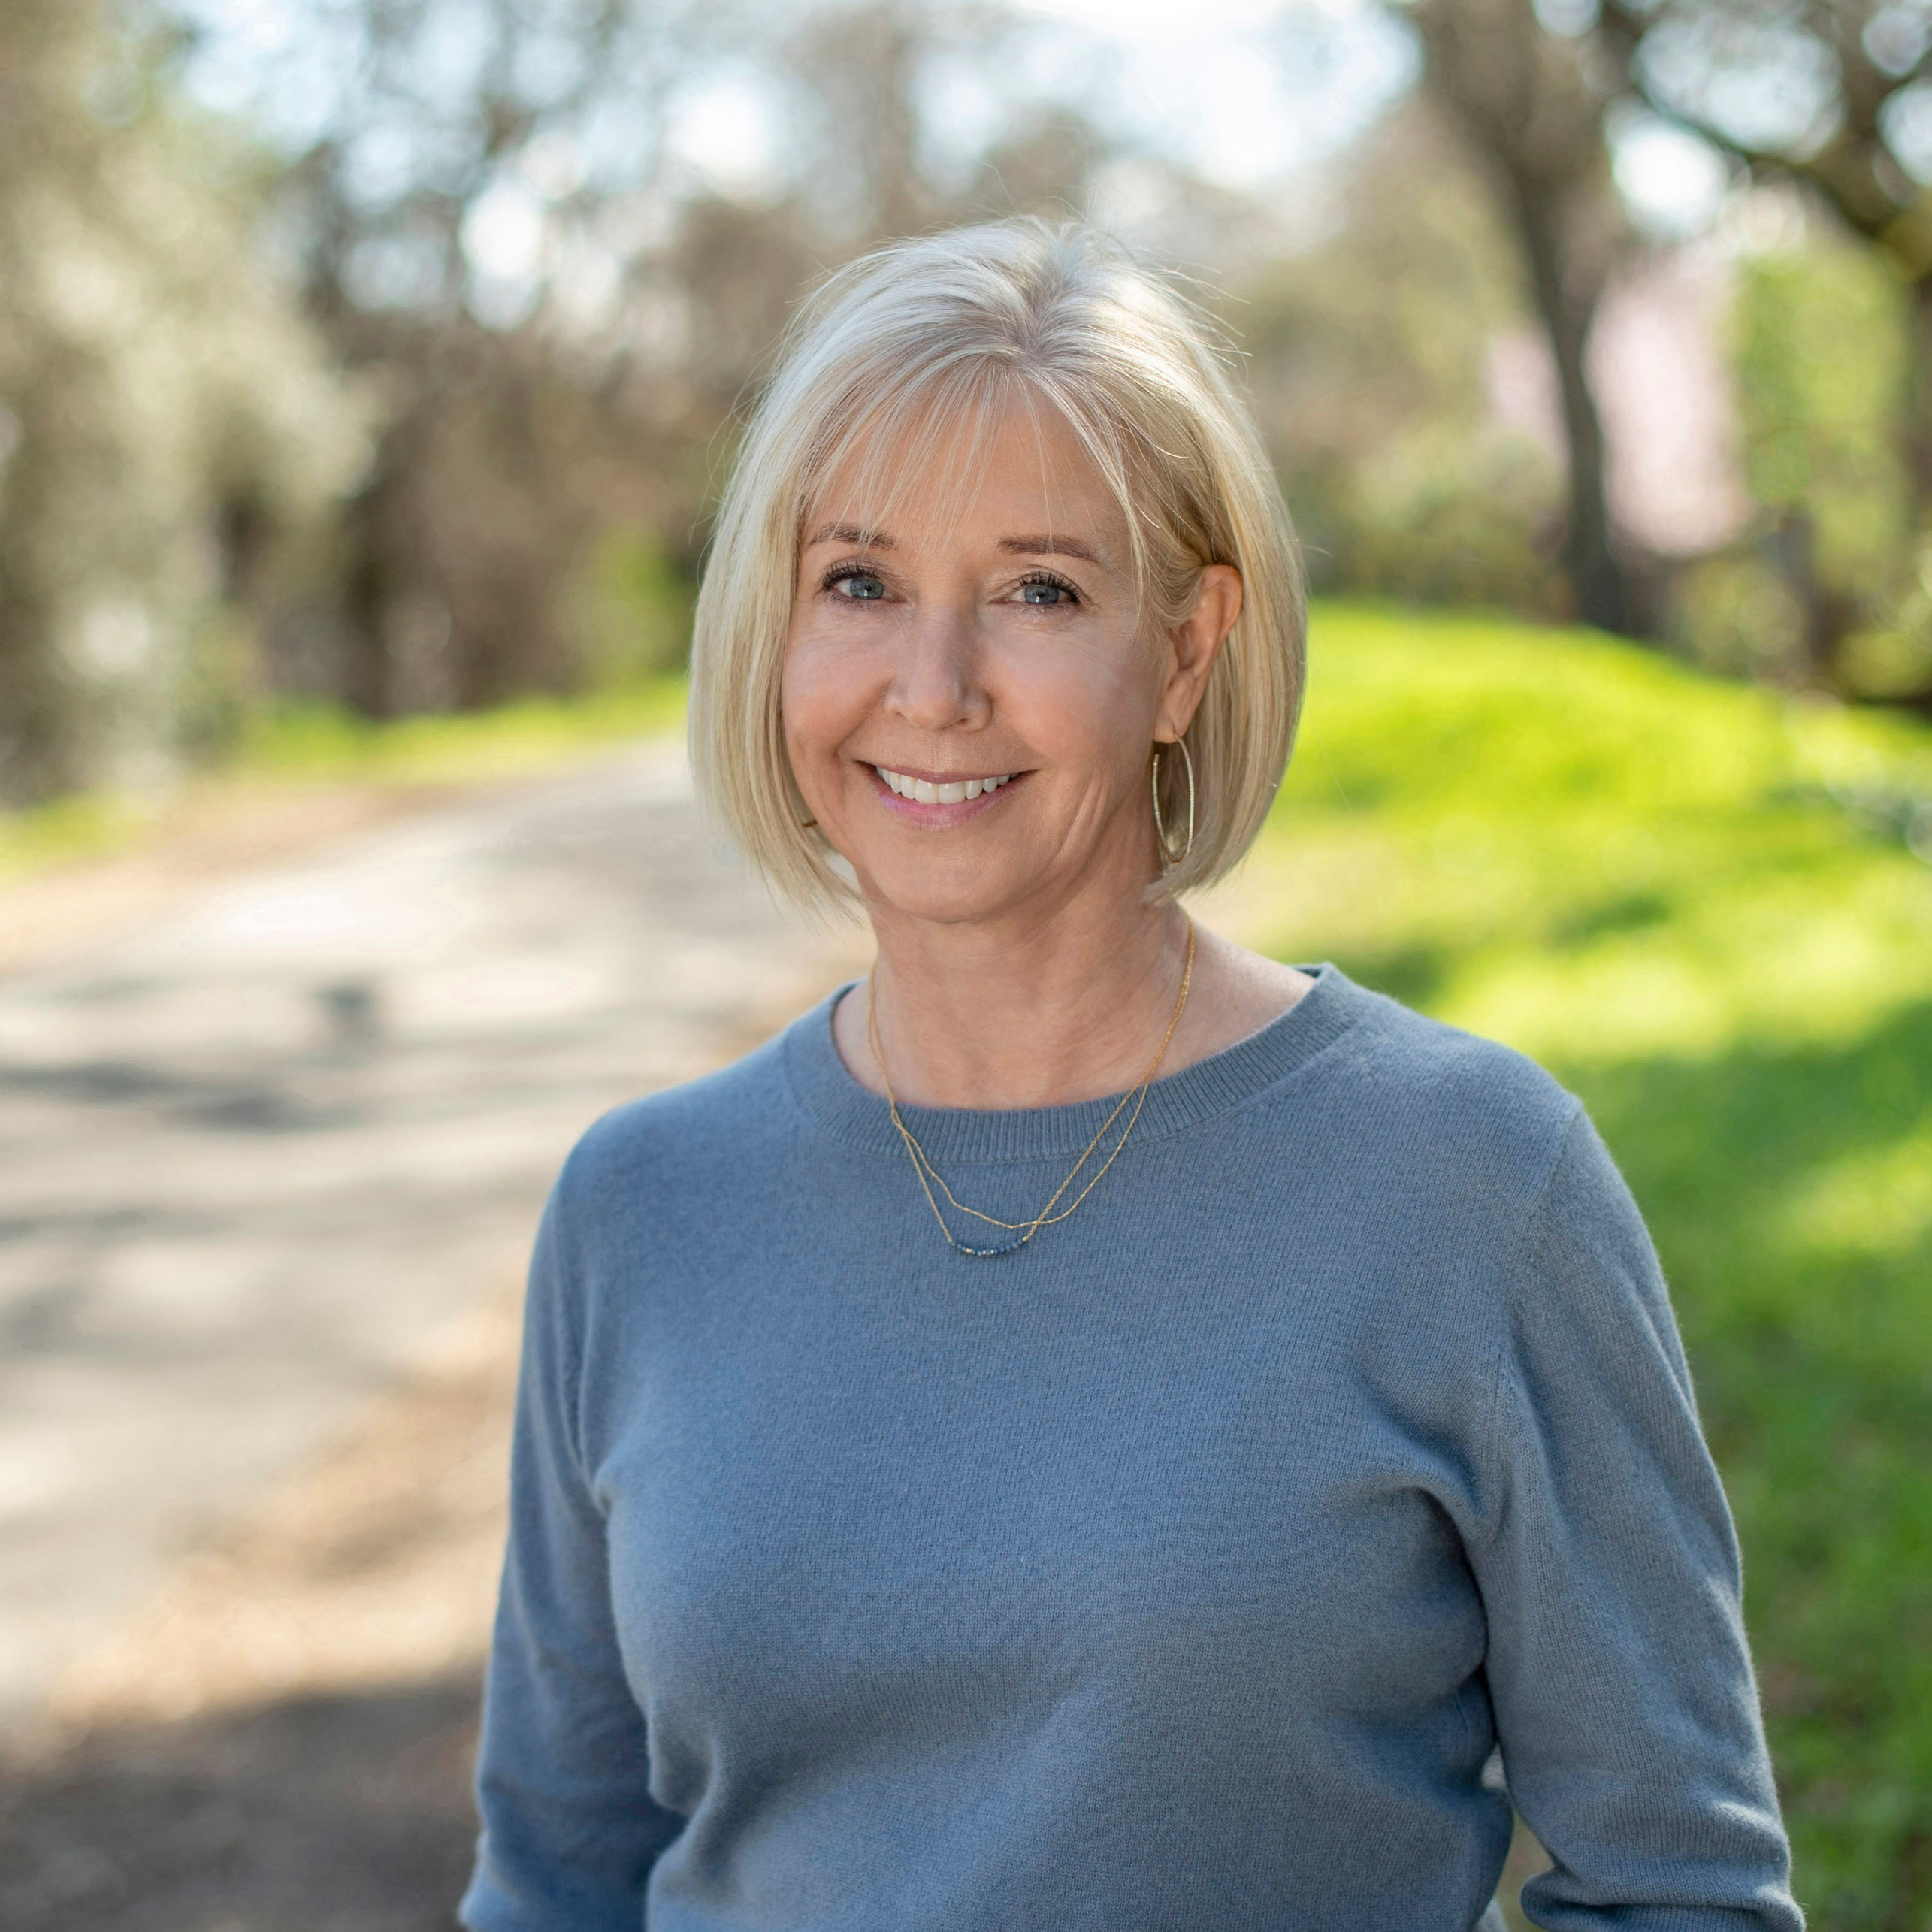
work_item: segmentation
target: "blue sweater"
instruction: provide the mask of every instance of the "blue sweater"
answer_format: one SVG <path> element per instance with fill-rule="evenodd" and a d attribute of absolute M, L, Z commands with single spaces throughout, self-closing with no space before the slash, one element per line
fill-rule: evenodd
<path fill-rule="evenodd" d="M 1578 1103 L 1522 1057 L 1419 1017 L 1326 968 L 1296 1009 L 1244 1042 L 1153 1084 L 1128 1150 L 1078 1213 L 1013 1256 L 975 1261 L 945 1247 L 882 1103 L 851 1080 L 832 1044 L 830 1002 L 734 1066 L 616 1111 L 585 1135 L 558 1182 L 536 1246 L 515 1440 L 512 1525 L 478 1773 L 484 1828 L 464 1923 L 493 1932 L 1463 1932 L 1500 1924 L 1490 1903 L 1510 1834 L 1510 1801 L 1483 1768 L 1499 1743 L 1510 1794 L 1556 1863 L 1525 1891 L 1530 1917 L 1552 1929 L 1798 1927 L 1740 1616 L 1737 1551 L 1656 1262 L 1632 1200 Z M 1012 1220 L 1038 1209 L 1108 1111 L 1106 1102 L 1031 1111 L 904 1111 L 960 1199 Z"/>

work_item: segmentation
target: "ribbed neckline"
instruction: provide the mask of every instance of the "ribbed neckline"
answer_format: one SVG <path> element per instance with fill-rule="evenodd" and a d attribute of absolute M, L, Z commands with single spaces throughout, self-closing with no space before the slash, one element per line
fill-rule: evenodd
<path fill-rule="evenodd" d="M 1330 963 L 1302 968 L 1316 982 L 1293 1008 L 1247 1038 L 1152 1084 L 1134 1133 L 1142 1141 L 1178 1132 L 1243 1103 L 1293 1072 L 1353 1026 L 1372 997 Z M 960 1163 L 1020 1162 L 1079 1152 L 1092 1138 L 1120 1097 L 1118 1093 L 1067 1105 L 1036 1109 L 991 1110 L 900 1106 L 900 1116 L 932 1159 Z M 903 1150 L 885 1101 L 859 1084 L 844 1065 L 833 1039 L 832 1012 L 855 981 L 841 987 L 790 1027 L 783 1043 L 788 1076 L 803 1110 L 821 1130 L 848 1147 L 903 1158 Z"/>

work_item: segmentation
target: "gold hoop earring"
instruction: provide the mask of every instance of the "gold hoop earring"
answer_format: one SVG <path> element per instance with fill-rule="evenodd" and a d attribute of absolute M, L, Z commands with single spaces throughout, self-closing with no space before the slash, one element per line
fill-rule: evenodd
<path fill-rule="evenodd" d="M 1187 779 L 1187 803 L 1186 841 L 1178 853 L 1175 851 L 1163 818 L 1160 797 L 1160 774 L 1162 751 L 1168 747 L 1156 742 L 1151 765 L 1150 787 L 1157 845 L 1163 872 L 1183 864 L 1191 852 L 1196 830 L 1196 782 L 1191 755 L 1183 737 L 1171 742 L 1181 753 Z"/>

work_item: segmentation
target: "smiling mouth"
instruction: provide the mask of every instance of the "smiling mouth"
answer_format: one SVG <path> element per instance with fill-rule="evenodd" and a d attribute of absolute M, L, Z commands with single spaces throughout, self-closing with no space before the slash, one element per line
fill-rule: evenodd
<path fill-rule="evenodd" d="M 910 802 L 931 805 L 957 804 L 989 794 L 1009 783 L 1014 774 L 975 776 L 945 781 L 933 781 L 917 778 L 875 765 L 873 768 L 881 782 L 895 794 Z"/>

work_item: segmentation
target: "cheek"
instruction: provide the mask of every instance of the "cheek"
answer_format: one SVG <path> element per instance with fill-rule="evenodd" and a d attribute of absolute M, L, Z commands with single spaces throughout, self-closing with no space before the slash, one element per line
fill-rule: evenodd
<path fill-rule="evenodd" d="M 865 654 L 820 633 L 808 625 L 795 630 L 788 640 L 781 676 L 781 707 L 788 745 L 796 758 L 822 758 L 835 754 L 839 745 L 866 716 L 874 700 Z"/>
<path fill-rule="evenodd" d="M 1090 646 L 1014 652 L 1005 661 L 997 692 L 1008 717 L 1029 744 L 1070 772 L 1092 777 L 1136 764 L 1141 737 L 1150 740 L 1159 700 L 1147 656 L 1132 640 L 1101 639 Z"/>

